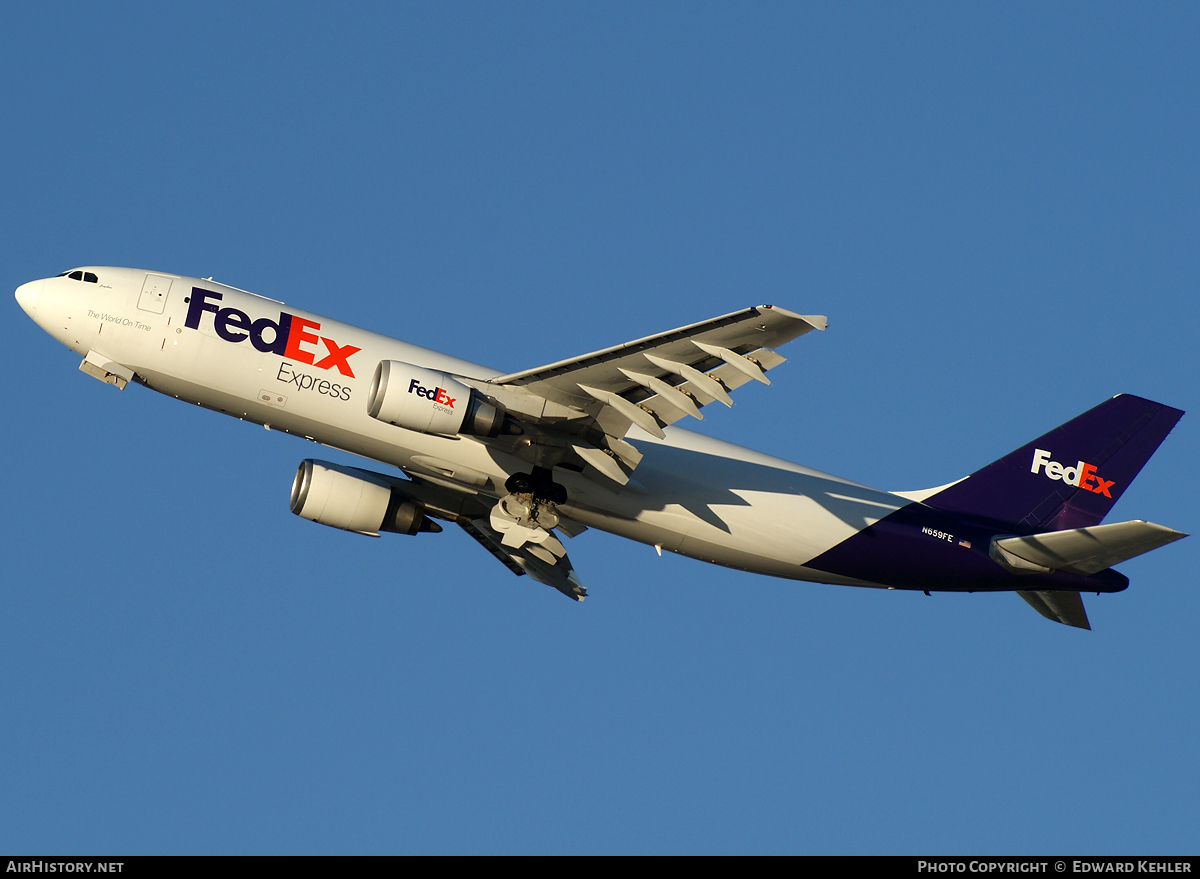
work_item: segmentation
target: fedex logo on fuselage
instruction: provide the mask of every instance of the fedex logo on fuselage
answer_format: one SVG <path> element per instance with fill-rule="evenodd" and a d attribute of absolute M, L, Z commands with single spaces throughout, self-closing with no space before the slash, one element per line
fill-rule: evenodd
<path fill-rule="evenodd" d="M 429 388 L 421 385 L 418 379 L 413 378 L 410 382 L 409 393 L 432 400 L 433 402 L 447 407 L 453 410 L 456 398 L 452 398 L 447 395 L 444 389 L 440 388 Z"/>
<path fill-rule="evenodd" d="M 198 330 L 203 312 L 213 312 L 213 328 L 219 338 L 229 342 L 238 343 L 249 339 L 256 350 L 266 353 L 274 353 L 286 358 L 327 370 L 336 367 L 343 376 L 355 377 L 348 359 L 361 349 L 351 345 L 339 346 L 333 339 L 315 334 L 321 327 L 320 323 L 280 311 L 278 322 L 266 317 L 252 320 L 246 312 L 230 307 L 221 308 L 216 303 L 222 300 L 223 294 L 193 287 L 184 326 Z M 318 361 L 321 350 L 311 351 L 302 346 L 310 345 L 315 347 L 319 341 L 328 352 Z"/>
<path fill-rule="evenodd" d="M 1065 467 L 1058 462 L 1050 460 L 1050 452 L 1035 448 L 1030 472 L 1037 474 L 1044 467 L 1044 475 L 1053 480 L 1061 480 L 1068 484 L 1111 498 L 1109 489 L 1114 485 L 1114 481 L 1105 480 L 1096 474 L 1097 466 L 1080 461 L 1074 467 Z M 1095 485 L 1090 484 L 1094 481 Z"/>

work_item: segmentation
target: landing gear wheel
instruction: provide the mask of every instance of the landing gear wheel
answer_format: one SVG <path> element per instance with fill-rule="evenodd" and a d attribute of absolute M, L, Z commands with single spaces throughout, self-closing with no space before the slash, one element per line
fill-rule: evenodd
<path fill-rule="evenodd" d="M 553 504 L 565 503 L 568 498 L 565 487 L 553 481 L 553 470 L 539 467 L 534 467 L 531 474 L 533 485 L 534 499 L 543 501 Z"/>
<path fill-rule="evenodd" d="M 553 475 L 552 470 L 536 467 L 531 474 L 521 473 L 513 474 L 506 480 L 505 485 L 506 490 L 514 494 L 531 494 L 535 500 L 552 504 L 559 504 L 564 503 L 569 499 L 565 487 L 553 481 Z"/>
<path fill-rule="evenodd" d="M 505 483 L 505 489 L 509 492 L 515 494 L 533 494 L 533 488 L 532 475 L 523 473 L 518 473 L 510 476 Z"/>

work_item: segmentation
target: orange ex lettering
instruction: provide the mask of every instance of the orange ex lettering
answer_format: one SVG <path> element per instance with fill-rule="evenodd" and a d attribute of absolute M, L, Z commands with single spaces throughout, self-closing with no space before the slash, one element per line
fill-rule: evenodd
<path fill-rule="evenodd" d="M 294 316 L 292 316 L 289 335 L 284 353 L 285 357 L 311 365 L 314 361 L 314 354 L 299 348 L 301 342 L 315 343 L 320 339 L 317 335 L 305 332 L 305 328 L 310 327 L 315 330 L 321 329 L 319 323 Z"/>

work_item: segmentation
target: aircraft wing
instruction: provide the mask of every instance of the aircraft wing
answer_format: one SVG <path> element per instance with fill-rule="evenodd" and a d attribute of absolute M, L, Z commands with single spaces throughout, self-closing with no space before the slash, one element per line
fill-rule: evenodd
<path fill-rule="evenodd" d="M 621 440 L 633 424 L 662 439 L 662 428 L 687 416 L 702 419 L 701 407 L 716 401 L 732 406 L 730 392 L 753 380 L 770 384 L 764 373 L 787 360 L 772 349 L 814 329 L 825 330 L 825 316 L 805 316 L 765 304 L 562 361 L 491 379 L 489 384 L 519 389 L 586 417 L 572 425 L 571 433 L 593 435 L 593 442 L 574 445 L 575 453 L 605 476 L 623 485 L 628 478 L 614 460 L 621 460 L 631 472 L 641 455 Z"/>
<path fill-rule="evenodd" d="M 804 316 L 765 304 L 569 359 L 485 381 L 487 393 L 520 400 L 514 411 L 527 429 L 495 439 L 545 470 L 564 462 L 584 465 L 582 473 L 624 485 L 643 456 L 623 438 L 633 424 L 662 439 L 664 427 L 686 416 L 702 418 L 700 408 L 715 401 L 732 406 L 730 392 L 754 380 L 770 385 L 765 373 L 786 360 L 772 349 L 814 329 L 826 329 L 824 316 Z M 556 527 L 571 534 L 556 512 L 553 524 L 544 525 L 530 500 L 519 501 L 511 495 L 492 505 L 486 515 L 460 508 L 448 516 L 512 572 L 549 585 L 575 601 L 587 596 L 560 541 L 551 533 Z"/>
<path fill-rule="evenodd" d="M 505 545 L 501 534 L 494 530 L 487 519 L 480 518 L 473 520 L 461 516 L 458 520 L 459 526 L 517 576 L 528 575 L 536 581 L 551 586 L 573 600 L 582 601 L 587 594 L 565 553 L 558 556 L 531 542 L 519 547 Z M 538 557 L 539 550 L 548 560 Z"/>
<path fill-rule="evenodd" d="M 374 473 L 375 477 L 382 477 L 409 497 L 421 503 L 424 512 L 446 521 L 453 521 L 516 576 L 529 575 L 533 580 L 551 586 L 574 600 L 583 600 L 587 593 L 575 572 L 561 542 L 552 531 L 575 537 L 587 528 L 562 516 L 548 529 L 537 529 L 539 533 L 526 535 L 527 539 L 519 541 L 512 539 L 503 528 L 519 533 L 521 528 L 514 528 L 518 523 L 496 514 L 496 501 L 469 490 L 465 490 L 422 477 L 406 479 Z"/>

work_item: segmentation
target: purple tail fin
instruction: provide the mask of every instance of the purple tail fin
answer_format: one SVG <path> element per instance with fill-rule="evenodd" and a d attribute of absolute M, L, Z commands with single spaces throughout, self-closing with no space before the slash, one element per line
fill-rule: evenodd
<path fill-rule="evenodd" d="M 1058 530 L 1098 525 L 1184 413 L 1179 410 L 1132 395 L 1117 395 L 923 501 L 930 507 L 1013 526 L 1015 530 Z"/>

